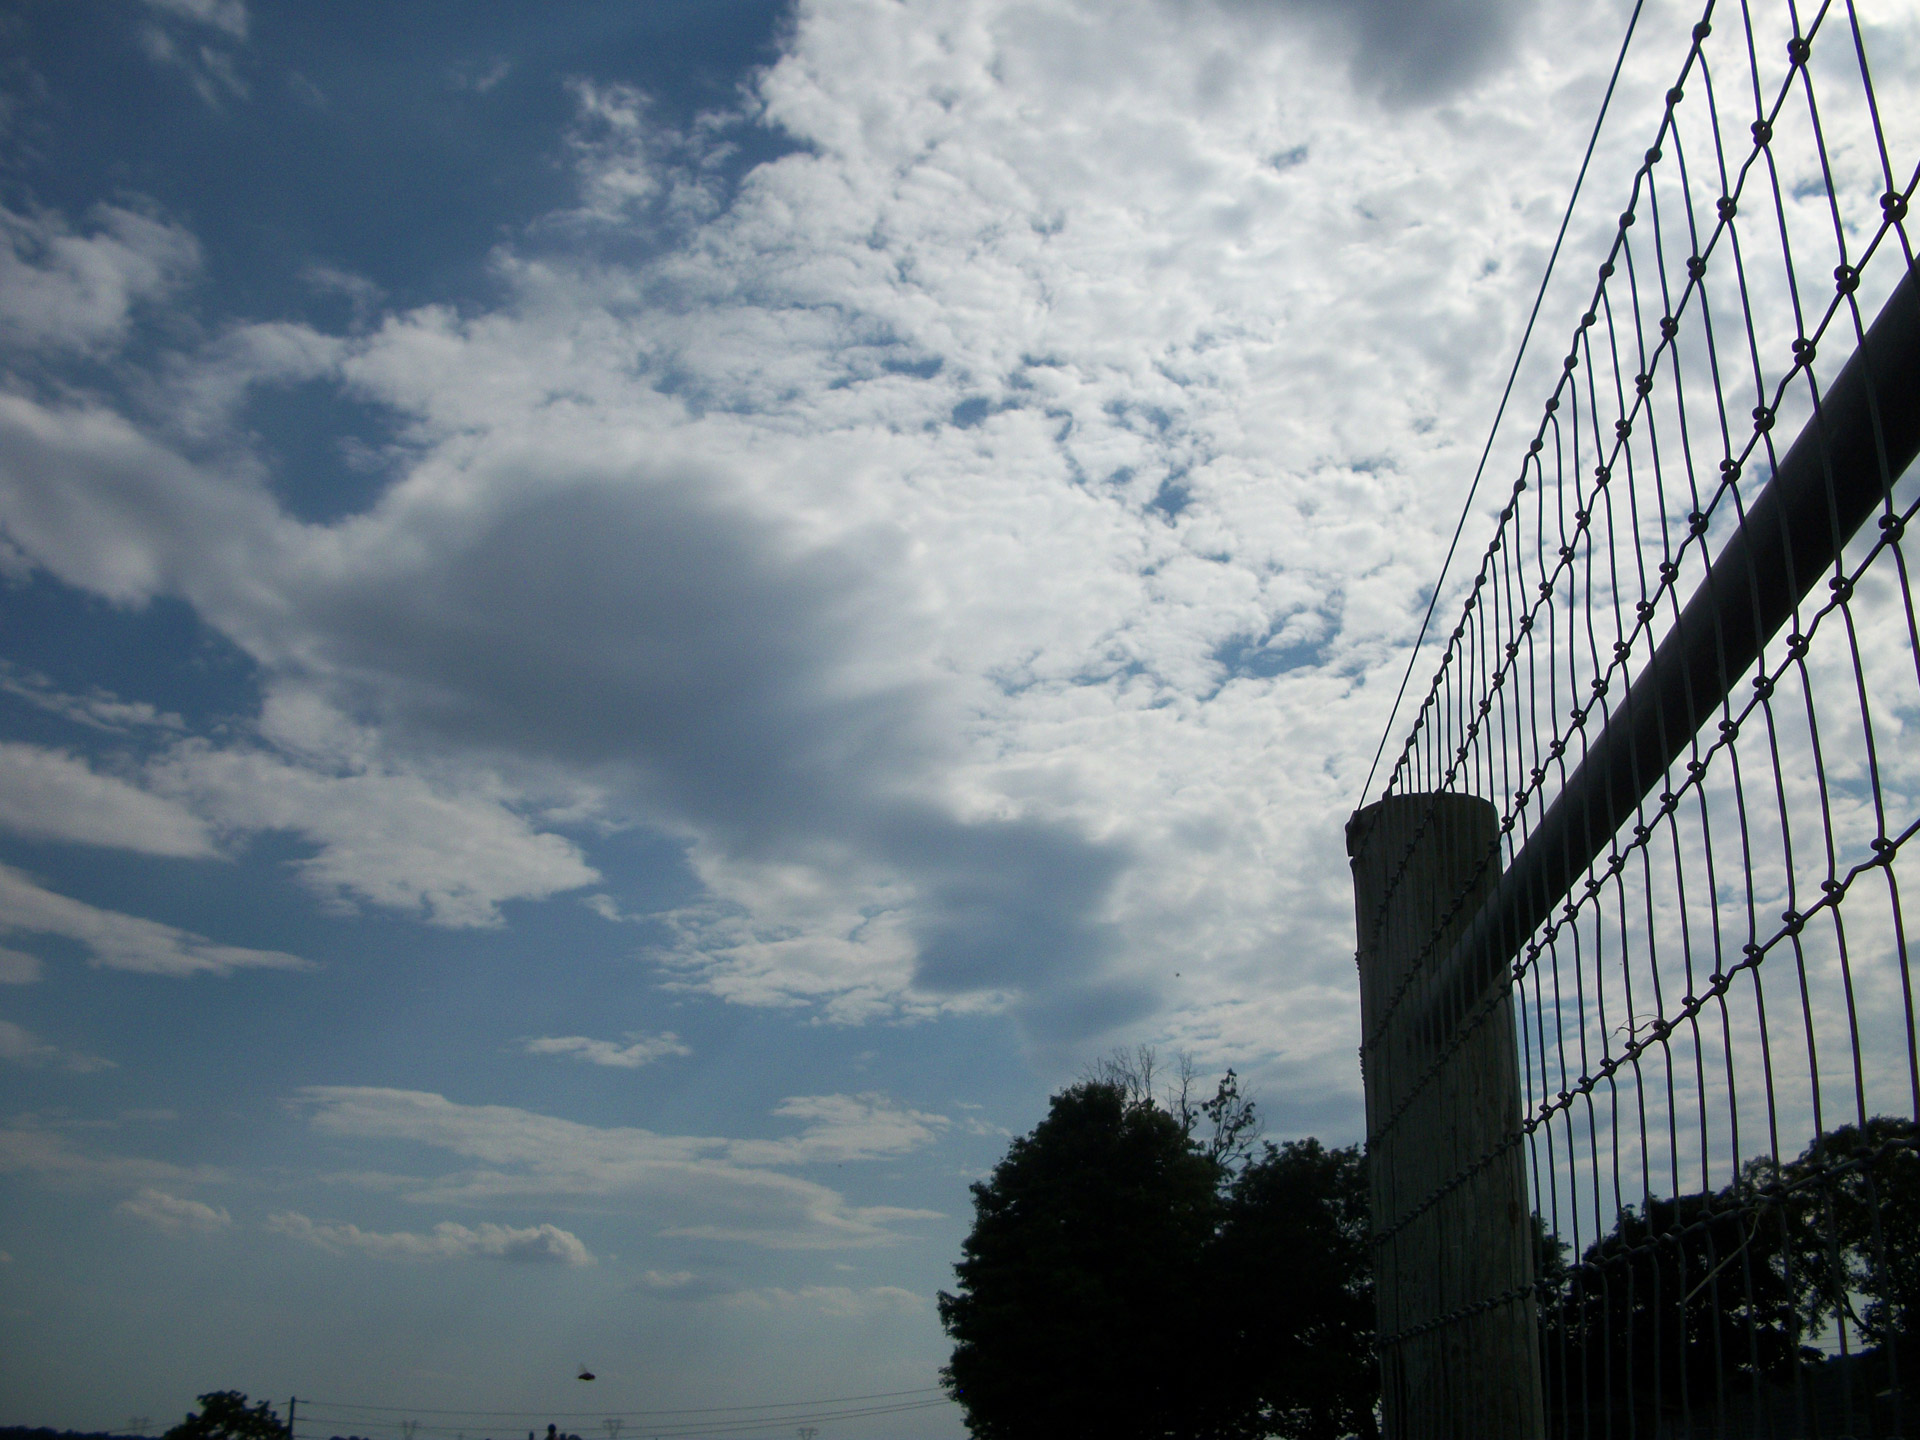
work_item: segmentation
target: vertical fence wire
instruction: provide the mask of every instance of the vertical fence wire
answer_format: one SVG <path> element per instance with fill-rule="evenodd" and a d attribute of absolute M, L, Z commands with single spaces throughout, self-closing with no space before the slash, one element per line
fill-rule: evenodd
<path fill-rule="evenodd" d="M 1920 812 L 1920 644 L 1906 543 L 1920 491 L 1883 452 L 1885 494 L 1823 572 L 1749 666 L 1716 677 L 1721 694 L 1661 773 L 1634 776 L 1639 802 L 1502 958 L 1506 985 L 1449 1014 L 1432 1071 L 1510 996 L 1524 1099 L 1519 1129 L 1538 1238 L 1536 1281 L 1549 1425 L 1556 1436 L 1889 1435 L 1920 1431 L 1920 1074 L 1904 898 L 1913 893 Z M 1510 871 L 1571 777 L 1623 721 L 1624 698 L 1729 543 L 1915 259 L 1907 221 L 1920 157 L 1920 112 L 1910 74 L 1876 88 L 1875 60 L 1898 39 L 1850 4 L 1788 4 L 1707 5 L 1680 61 L 1509 495 L 1386 787 L 1387 797 L 1466 792 L 1493 803 L 1501 822 L 1482 869 Z M 1370 1027 L 1369 1047 L 1415 1007 L 1447 960 L 1436 940 L 1459 917 L 1443 914 L 1425 954 Z M 1376 1221 L 1376 1244 L 1389 1246 L 1440 1192 Z M 1873 410 L 1920 410 L 1920 393 L 1871 391 Z M 1406 1111 L 1371 1125 L 1377 1151 Z"/>

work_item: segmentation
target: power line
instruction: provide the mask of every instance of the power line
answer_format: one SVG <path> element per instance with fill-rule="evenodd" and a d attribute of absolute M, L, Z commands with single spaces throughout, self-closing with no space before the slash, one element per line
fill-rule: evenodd
<path fill-rule="evenodd" d="M 689 1437 L 710 1437 L 715 1440 L 727 1435 L 745 1435 L 792 1428 L 799 1425 L 873 1418 L 934 1409 L 952 1403 L 944 1396 L 838 1409 L 800 1410 L 789 1405 L 783 1414 L 740 1415 L 722 1413 L 744 1409 L 768 1410 L 779 1407 L 707 1407 L 701 1410 L 623 1412 L 626 1416 L 651 1415 L 657 1419 L 643 1427 L 654 1440 L 685 1440 Z M 428 1428 L 410 1420 L 353 1421 L 348 1417 L 313 1416 L 312 1420 L 359 1430 L 398 1434 L 410 1440 L 423 1429 L 429 1435 L 455 1434 L 452 1421 Z M 521 1419 L 553 1412 L 505 1412 Z M 928 1394 L 924 1391 L 901 1394 Z"/>
<path fill-rule="evenodd" d="M 437 1415 L 551 1420 L 618 1416 L 628 1418 L 661 1415 L 694 1415 L 763 1410 L 813 1408 L 916 1396 L 936 1396 L 943 1393 L 937 1385 L 899 1391 L 785 1402 L 766 1402 L 744 1405 L 623 1410 L 599 1409 L 569 1412 L 537 1410 L 440 1409 L 331 1401 L 310 1398 L 306 1403 L 312 1408 L 382 1412 L 403 1415 Z"/>

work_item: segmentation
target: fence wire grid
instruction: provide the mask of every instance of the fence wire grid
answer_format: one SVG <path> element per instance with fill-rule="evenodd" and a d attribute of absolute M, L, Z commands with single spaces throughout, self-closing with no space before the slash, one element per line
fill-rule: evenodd
<path fill-rule="evenodd" d="M 1876 90 L 1874 62 L 1915 67 L 1854 4 L 1708 4 L 1687 40 L 1611 237 L 1435 673 L 1390 772 L 1385 798 L 1470 794 L 1493 806 L 1492 837 L 1404 977 L 1368 1018 L 1363 1054 L 1374 1067 L 1393 1026 L 1424 1026 L 1424 1068 L 1402 1076 L 1392 1107 L 1369 1106 L 1369 1150 L 1379 1164 L 1450 1060 L 1490 1026 L 1511 1027 L 1521 1106 L 1497 1140 L 1374 1220 L 1383 1262 L 1422 1216 L 1504 1156 L 1522 1166 L 1535 1229 L 1530 1280 L 1380 1336 L 1383 1351 L 1505 1305 L 1533 1309 L 1548 1433 L 1567 1436 L 1900 1435 L 1920 1430 L 1920 1079 L 1908 937 L 1920 814 L 1920 646 L 1909 554 L 1920 484 L 1903 475 L 1920 398 L 1910 364 L 1915 260 L 1908 222 L 1920 143 L 1910 75 Z M 1761 500 L 1801 434 L 1813 509 L 1780 510 Z M 1897 357 L 1848 391 L 1842 373 L 1885 312 L 1874 342 Z M 1836 453 L 1850 443 L 1875 488 L 1850 517 Z M 1479 900 L 1501 876 L 1525 876 L 1536 894 L 1496 915 Z M 1489 961 L 1479 982 L 1458 934 L 1474 918 Z"/>

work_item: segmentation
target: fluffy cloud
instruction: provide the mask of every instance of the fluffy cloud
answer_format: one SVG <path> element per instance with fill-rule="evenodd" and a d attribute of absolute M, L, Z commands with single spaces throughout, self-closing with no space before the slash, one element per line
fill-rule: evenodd
<path fill-rule="evenodd" d="M 1292 24 L 1304 19 L 1318 24 L 1352 48 L 1351 75 L 1357 88 L 1401 104 L 1432 101 L 1460 88 L 1505 60 L 1521 24 L 1536 7 L 1525 0 L 1222 0 L 1226 7 L 1264 24 Z"/>
<path fill-rule="evenodd" d="M 319 1223 L 298 1212 L 283 1212 L 269 1217 L 266 1228 L 336 1254 L 357 1253 L 380 1259 L 418 1261 L 487 1258 L 521 1263 L 584 1266 L 594 1263 L 594 1258 L 578 1236 L 550 1224 L 518 1228 L 486 1222 L 474 1227 L 443 1221 L 430 1232 L 370 1232 L 353 1225 Z"/>
<path fill-rule="evenodd" d="M 0 864 L 0 933 L 54 935 L 77 943 L 90 952 L 91 963 L 113 969 L 176 977 L 200 974 L 226 974 L 238 968 L 304 968 L 309 962 L 287 953 L 228 945 L 158 922 L 95 907 L 52 892 L 19 871 Z"/>
<path fill-rule="evenodd" d="M 537 832 L 527 820 L 481 788 L 482 777 L 471 777 L 465 793 L 446 793 L 418 774 L 387 770 L 361 762 L 343 774 L 294 763 L 264 749 L 224 749 L 188 741 L 151 766 L 152 783 L 229 829 L 245 832 L 285 830 L 315 843 L 318 854 L 298 864 L 303 877 L 324 895 L 418 913 L 437 925 L 464 927 L 496 925 L 502 901 L 544 898 L 600 879 L 572 843 L 554 834 Z"/>
<path fill-rule="evenodd" d="M 574 1036 L 530 1037 L 521 1042 L 526 1053 L 537 1055 L 571 1055 L 587 1063 L 614 1068 L 640 1068 L 665 1058 L 691 1055 L 693 1051 L 672 1032 L 663 1032 L 656 1035 L 628 1032 L 624 1043 Z"/>
<path fill-rule="evenodd" d="M 178 385 L 209 434 L 248 389 L 302 377 L 406 418 L 409 451 L 393 485 L 362 513 L 319 527 L 284 513 L 257 475 L 82 399 L 0 398 L 0 525 L 32 563 L 115 599 L 178 594 L 258 661 L 271 708 L 289 695 L 374 735 L 362 769 L 215 746 L 181 753 L 178 796 L 242 829 L 318 806 L 480 805 L 480 852 L 353 856 L 345 818 L 317 839 L 316 885 L 456 924 L 491 919 L 500 898 L 559 894 L 589 872 L 586 856 L 538 829 L 542 807 L 571 785 L 595 822 L 647 824 L 681 839 L 707 894 L 667 919 L 671 981 L 747 1004 L 815 1006 L 835 1020 L 1011 1005 L 1036 1039 L 1067 1046 L 1131 1025 L 1210 1057 L 1264 1056 L 1262 1080 L 1313 1102 L 1351 1094 L 1355 1006 L 1341 821 L 1355 801 L 1623 28 L 1623 8 L 1544 0 L 1530 26 L 1519 5 L 1256 0 L 856 0 L 806 5 L 736 123 L 774 126 L 795 144 L 727 189 L 712 176 L 727 122 L 665 135 L 634 95 L 579 89 L 579 206 L 499 253 L 495 309 L 416 308 L 339 337 L 289 327 L 180 358 Z M 1609 194 L 1633 170 L 1692 17 L 1651 7 L 1589 182 Z M 1565 273 L 1584 275 L 1617 210 L 1609 197 L 1575 219 Z M 1367 85 L 1355 91 L 1312 31 L 1342 26 Z M 1893 74 L 1882 111 L 1900 127 L 1912 78 Z"/>
<path fill-rule="evenodd" d="M 783 1140 L 733 1142 L 728 1154 L 741 1164 L 784 1165 L 858 1160 L 911 1152 L 933 1143 L 949 1123 L 945 1117 L 904 1109 L 882 1095 L 871 1093 L 859 1095 L 790 1096 L 772 1113 L 807 1121 L 800 1134 Z"/>
<path fill-rule="evenodd" d="M 461 1105 L 431 1093 L 360 1087 L 309 1087 L 298 1098 L 320 1133 L 357 1140 L 402 1141 L 447 1151 L 474 1164 L 418 1184 L 405 1197 L 418 1203 L 531 1204 L 598 1202 L 616 1197 L 640 1210 L 662 1235 L 742 1242 L 785 1249 L 853 1248 L 889 1244 L 896 1222 L 931 1217 L 931 1212 L 889 1207 L 854 1207 L 829 1187 L 763 1167 L 843 1157 L 856 1159 L 911 1148 L 900 1132 L 913 1125 L 928 1140 L 933 1129 L 916 1119 L 903 1126 L 874 1118 L 887 1107 L 873 1098 L 846 1108 L 806 1104 L 796 1113 L 837 1112 L 808 1128 L 814 1139 L 795 1146 L 715 1137 L 669 1136 L 633 1127 L 594 1127 L 510 1107 Z"/>
<path fill-rule="evenodd" d="M 107 205 L 96 210 L 92 234 L 75 235 L 59 217 L 44 213 L 21 214 L 0 205 L 0 342 L 14 347 L 85 353 L 107 347 L 124 338 L 136 307 L 168 295 L 198 266 L 198 244 L 186 230 L 129 209 Z"/>
<path fill-rule="evenodd" d="M 115 847 L 164 856 L 207 857 L 217 853 L 202 820 L 171 801 L 147 792 L 115 776 L 97 773 L 83 760 L 63 752 L 25 744 L 0 742 L 0 827 L 29 838 Z"/>
<path fill-rule="evenodd" d="M 194 1200 L 178 1197 L 149 1186 L 116 1206 L 114 1213 L 119 1217 L 147 1225 L 164 1233 L 177 1235 L 189 1233 L 210 1234 L 229 1228 L 232 1219 L 227 1210 Z"/>

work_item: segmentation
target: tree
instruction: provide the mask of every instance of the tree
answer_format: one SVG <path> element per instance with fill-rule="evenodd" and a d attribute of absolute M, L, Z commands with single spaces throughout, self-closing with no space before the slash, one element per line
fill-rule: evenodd
<path fill-rule="evenodd" d="M 1015 1140 L 989 1181 L 972 1186 L 976 1219 L 956 1269 L 958 1293 L 939 1296 L 940 1317 L 956 1344 L 943 1378 L 980 1440 L 1087 1434 L 1125 1440 L 1174 1434 L 1197 1380 L 1187 1354 L 1202 1311 L 1193 1283 L 1215 1220 L 1216 1171 L 1170 1114 L 1112 1082 L 1088 1081 L 1054 1096 L 1047 1116 L 1032 1134 Z"/>
<path fill-rule="evenodd" d="M 1208 1102 L 1192 1104 L 1188 1070 L 1165 1109 L 1154 1099 L 1150 1055 L 1145 1062 L 1111 1061 L 1092 1078 L 1053 1096 L 1047 1118 L 1015 1142 L 990 1178 L 973 1186 L 975 1223 L 956 1268 L 957 1290 L 939 1297 L 940 1315 L 955 1345 L 943 1379 L 979 1440 L 1095 1435 L 1114 1440 L 1247 1440 L 1270 1435 L 1312 1440 L 1372 1434 L 1377 1382 L 1371 1359 L 1364 1181 L 1357 1150 L 1330 1151 L 1311 1140 L 1250 1154 L 1257 1118 L 1230 1071 Z"/>
<path fill-rule="evenodd" d="M 1884 1116 L 1822 1133 L 1793 1161 L 1754 1157 L 1727 1187 L 1623 1206 L 1609 1233 L 1587 1248 L 1577 1268 L 1542 1271 L 1544 1357 L 1550 1407 L 1566 1432 L 1658 1424 L 1661 1417 L 1730 1404 L 1753 1414 L 1793 1414 L 1793 1391 L 1850 1384 L 1869 1395 L 1900 1381 L 1911 1392 L 1920 1376 L 1920 1155 L 1914 1121 Z M 1857 1376 L 1846 1381 L 1811 1343 L 1843 1321 L 1855 1339 Z"/>
<path fill-rule="evenodd" d="M 1378 1369 L 1375 1354 L 1369 1206 L 1364 1157 L 1357 1146 L 1333 1150 L 1310 1138 L 1276 1147 L 1270 1144 L 1231 1179 L 1210 1260 L 1211 1287 L 1223 1333 L 1219 1346 L 1232 1402 L 1224 1434 L 1316 1440 L 1377 1436 Z"/>
<path fill-rule="evenodd" d="M 1920 1371 L 1910 1350 L 1920 1345 L 1920 1153 L 1920 1126 L 1903 1117 L 1874 1116 L 1862 1125 L 1845 1125 L 1818 1136 L 1796 1160 L 1781 1168 L 1789 1215 L 1798 1238 L 1802 1301 L 1809 1327 L 1844 1316 L 1860 1338 L 1873 1347 L 1896 1346 L 1910 1382 Z"/>
<path fill-rule="evenodd" d="M 1586 1425 L 1656 1427 L 1661 1416 L 1709 1407 L 1789 1377 L 1803 1354 L 1804 1321 L 1795 1278 L 1792 1230 L 1782 1209 L 1756 1200 L 1749 1176 L 1721 1191 L 1692 1193 L 1622 1208 L 1610 1233 L 1587 1248 L 1545 1326 L 1545 1365 L 1550 1405 L 1572 1434 Z"/>
<path fill-rule="evenodd" d="M 264 1399 L 249 1408 L 247 1395 L 238 1391 L 214 1391 L 199 1396 L 200 1412 L 188 1414 L 182 1422 L 168 1431 L 163 1440 L 291 1440 L 291 1430 Z"/>

